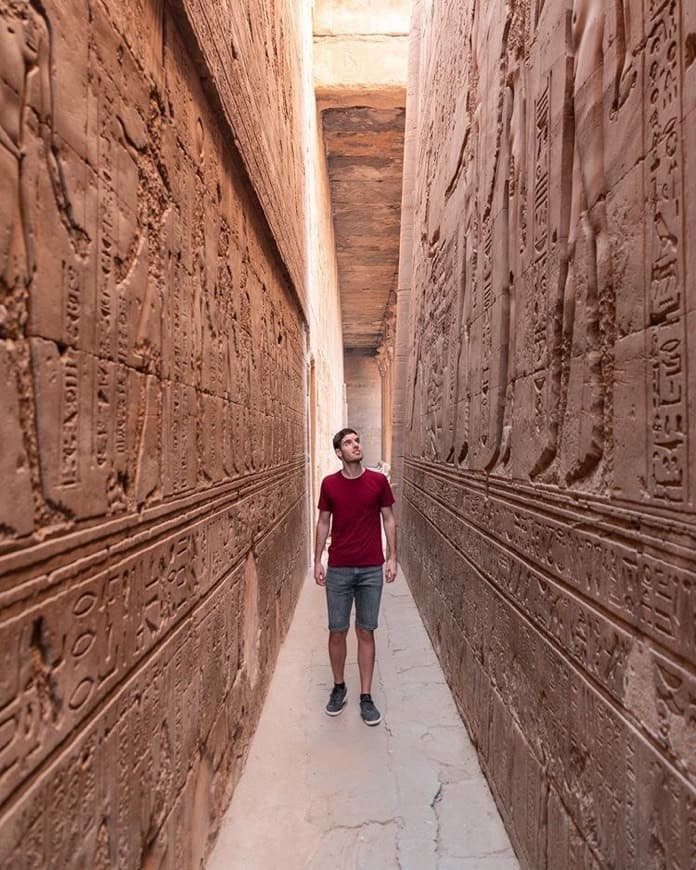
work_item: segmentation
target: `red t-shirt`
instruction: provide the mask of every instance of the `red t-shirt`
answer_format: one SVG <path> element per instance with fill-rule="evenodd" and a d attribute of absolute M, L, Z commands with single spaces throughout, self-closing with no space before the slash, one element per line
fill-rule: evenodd
<path fill-rule="evenodd" d="M 380 508 L 392 505 L 395 500 L 386 475 L 365 468 L 362 476 L 355 478 L 346 478 L 341 471 L 323 478 L 318 507 L 320 511 L 330 511 L 332 515 L 331 536 L 328 564 L 332 567 L 361 567 L 384 564 L 381 535 Z"/>

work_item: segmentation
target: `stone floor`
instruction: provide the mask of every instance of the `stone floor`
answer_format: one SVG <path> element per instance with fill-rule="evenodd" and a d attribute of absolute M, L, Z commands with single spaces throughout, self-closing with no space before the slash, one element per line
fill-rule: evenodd
<path fill-rule="evenodd" d="M 369 729 L 359 718 L 355 635 L 350 636 L 346 679 L 350 695 L 342 716 L 330 718 L 322 711 L 332 684 L 326 651 L 324 594 L 308 579 L 280 656 L 244 774 L 225 817 L 206 870 L 305 870 L 387 870 L 394 867 L 403 870 L 512 870 L 519 866 L 487 785 L 402 574 L 384 591 L 373 697 L 383 713 L 383 724 Z"/>

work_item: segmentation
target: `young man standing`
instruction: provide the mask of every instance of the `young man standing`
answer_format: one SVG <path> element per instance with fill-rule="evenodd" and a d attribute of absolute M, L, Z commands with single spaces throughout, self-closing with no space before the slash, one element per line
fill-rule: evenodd
<path fill-rule="evenodd" d="M 314 576 L 317 584 L 326 588 L 329 623 L 329 655 L 335 683 L 325 712 L 334 717 L 341 713 L 346 701 L 347 690 L 344 679 L 347 637 L 353 600 L 356 606 L 355 626 L 358 644 L 358 662 L 361 686 L 360 705 L 362 719 L 368 725 L 378 725 L 382 717 L 371 698 L 371 687 L 375 657 L 374 631 L 377 627 L 383 580 L 384 555 L 382 548 L 380 515 L 383 519 L 388 548 L 388 555 L 384 573 L 388 583 L 393 582 L 397 572 L 396 525 L 392 509 L 394 497 L 387 478 L 380 473 L 362 467 L 363 454 L 359 436 L 352 428 L 344 428 L 333 437 L 333 447 L 342 464 L 341 470 L 323 479 L 320 493 L 314 568 Z M 323 568 L 321 559 L 331 526 L 331 538 L 327 573 Z"/>

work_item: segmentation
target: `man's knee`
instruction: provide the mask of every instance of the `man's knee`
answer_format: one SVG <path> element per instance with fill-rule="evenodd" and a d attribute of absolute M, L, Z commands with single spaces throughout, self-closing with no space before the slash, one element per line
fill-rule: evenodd
<path fill-rule="evenodd" d="M 369 629 L 361 628 L 363 627 L 355 626 L 356 634 L 359 640 L 368 642 L 374 640 L 374 631 Z"/>
<path fill-rule="evenodd" d="M 329 641 L 338 641 L 346 639 L 348 631 L 347 629 L 340 631 L 329 630 Z"/>

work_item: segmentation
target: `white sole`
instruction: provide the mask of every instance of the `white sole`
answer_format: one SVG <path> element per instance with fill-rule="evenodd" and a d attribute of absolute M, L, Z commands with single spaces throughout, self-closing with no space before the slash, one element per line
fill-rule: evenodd
<path fill-rule="evenodd" d="M 364 719 L 363 720 L 364 723 L 368 726 L 372 727 L 380 724 L 382 720 L 382 719 L 381 715 L 380 718 L 374 721 L 369 721 L 369 722 Z"/>

